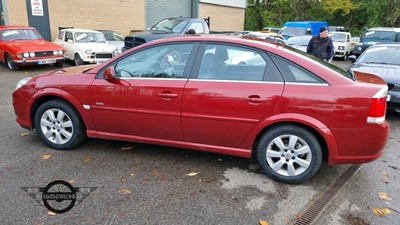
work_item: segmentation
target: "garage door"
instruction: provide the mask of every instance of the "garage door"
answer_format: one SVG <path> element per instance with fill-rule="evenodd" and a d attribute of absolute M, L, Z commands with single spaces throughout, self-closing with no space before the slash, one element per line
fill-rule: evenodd
<path fill-rule="evenodd" d="M 146 0 L 146 27 L 148 28 L 152 26 L 159 21 L 165 18 L 176 17 L 182 16 L 183 17 L 191 17 L 192 5 L 192 0 Z"/>

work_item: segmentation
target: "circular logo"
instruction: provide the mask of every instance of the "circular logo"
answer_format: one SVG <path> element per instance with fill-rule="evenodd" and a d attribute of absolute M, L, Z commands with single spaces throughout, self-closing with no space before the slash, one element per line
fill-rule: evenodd
<path fill-rule="evenodd" d="M 49 211 L 59 214 L 67 212 L 72 209 L 76 202 L 76 192 L 72 185 L 65 181 L 61 180 L 57 180 L 48 184 L 43 190 L 42 199 L 45 206 Z"/>

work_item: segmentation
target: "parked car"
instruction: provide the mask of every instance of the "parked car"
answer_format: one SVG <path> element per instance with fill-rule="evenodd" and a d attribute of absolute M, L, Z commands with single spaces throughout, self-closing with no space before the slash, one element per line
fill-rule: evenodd
<path fill-rule="evenodd" d="M 308 44 L 310 41 L 312 37 L 311 35 L 304 35 L 302 36 L 298 36 L 292 37 L 287 40 L 287 45 L 294 48 L 304 52 L 307 52 L 307 48 Z"/>
<path fill-rule="evenodd" d="M 85 63 L 94 63 L 99 64 L 109 59 L 118 54 L 118 50 L 116 47 L 106 44 L 106 40 L 104 36 L 101 32 L 92 30 L 84 29 L 63 29 L 59 31 L 57 38 L 54 41 L 54 42 L 63 46 L 67 51 L 68 58 L 74 61 L 76 65 L 82 65 Z"/>
<path fill-rule="evenodd" d="M 357 57 L 361 55 L 369 46 L 379 43 L 381 43 L 400 42 L 400 28 L 384 27 L 374 27 L 376 28 L 372 28 L 366 29 L 360 38 L 360 43 L 355 46 L 353 50 L 353 54 Z"/>
<path fill-rule="evenodd" d="M 35 129 L 38 135 L 46 144 L 55 149 L 73 149 L 83 142 L 86 137 L 130 141 L 172 146 L 249 158 L 254 155 L 267 175 L 280 182 L 297 183 L 310 179 L 319 169 L 323 159 L 330 164 L 368 162 L 377 158 L 383 153 L 389 134 L 389 126 L 385 119 L 387 85 L 381 78 L 371 75 L 358 76 L 358 80 L 353 80 L 350 74 L 328 63 L 310 58 L 304 53 L 295 52 L 281 45 L 227 35 L 190 35 L 156 40 L 129 50 L 98 66 L 86 66 L 78 68 L 66 68 L 61 71 L 51 72 L 21 80 L 13 94 L 13 104 L 18 123 L 24 128 Z M 234 57 L 252 54 L 257 61 L 240 64 L 241 60 L 229 60 Z M 367 83 L 371 78 L 375 78 L 375 83 Z"/>
<path fill-rule="evenodd" d="M 271 42 L 275 42 L 275 41 L 279 43 L 286 44 L 286 40 L 285 39 L 282 35 L 275 33 L 266 33 L 262 32 L 255 31 L 251 32 L 250 32 L 243 36 L 245 36 L 259 38 L 259 39 L 266 40 Z"/>
<path fill-rule="evenodd" d="M 315 35 L 319 34 L 319 31 L 320 27 L 324 26 L 329 27 L 328 22 L 326 21 L 288 21 L 286 22 L 285 22 L 282 29 L 281 30 L 281 35 L 287 40 L 292 37 L 296 36 L 309 35 Z"/>
<path fill-rule="evenodd" d="M 274 33 L 276 34 L 280 32 L 281 30 L 281 28 L 269 27 L 263 27 L 261 31 L 259 32 L 270 33 Z"/>
<path fill-rule="evenodd" d="M 24 26 L 0 26 L 0 61 L 4 62 L 9 69 L 14 70 L 19 70 L 21 66 L 31 65 L 52 64 L 57 67 L 62 67 L 66 57 L 65 49 L 59 45 L 45 40 L 35 28 Z"/>
<path fill-rule="evenodd" d="M 330 32 L 329 35 L 333 42 L 334 48 L 334 57 L 341 58 L 346 61 L 348 57 L 353 50 L 354 49 L 354 45 L 352 45 L 351 36 L 352 35 L 348 32 Z"/>
<path fill-rule="evenodd" d="M 388 108 L 392 109 L 400 113 L 400 43 L 382 43 L 370 47 L 365 51 L 362 54 L 357 60 L 355 56 L 349 58 L 354 62 L 348 69 L 353 72 L 361 72 L 375 74 L 382 78 L 387 82 L 388 88 L 388 93 L 387 98 Z"/>
<path fill-rule="evenodd" d="M 106 40 L 106 44 L 113 46 L 118 49 L 119 53 L 121 53 L 124 46 L 124 37 L 120 34 L 114 31 L 108 30 L 97 30 L 103 33 L 103 34 Z"/>

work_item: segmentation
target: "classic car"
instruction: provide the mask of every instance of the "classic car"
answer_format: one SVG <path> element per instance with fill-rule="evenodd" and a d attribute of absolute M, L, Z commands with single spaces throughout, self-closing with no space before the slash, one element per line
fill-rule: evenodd
<path fill-rule="evenodd" d="M 106 40 L 104 36 L 101 32 L 93 30 L 83 29 L 63 29 L 59 31 L 57 38 L 54 41 L 54 42 L 63 46 L 67 51 L 68 59 L 73 60 L 76 65 L 82 65 L 86 63 L 94 63 L 99 64 L 109 59 L 118 54 L 118 49 L 114 46 L 106 44 Z"/>
<path fill-rule="evenodd" d="M 0 61 L 4 62 L 9 69 L 14 70 L 19 70 L 21 66 L 33 65 L 52 64 L 57 67 L 62 67 L 66 57 L 66 50 L 61 46 L 43 39 L 39 32 L 34 27 L 20 26 L 0 26 Z"/>
<path fill-rule="evenodd" d="M 334 48 L 334 57 L 341 58 L 346 61 L 348 57 L 353 50 L 354 49 L 354 45 L 352 44 L 351 35 L 349 32 L 329 32 L 329 35 L 333 42 Z"/>
<path fill-rule="evenodd" d="M 291 50 L 284 45 L 235 36 L 221 35 L 189 35 L 156 40 L 133 48 L 97 66 L 91 65 L 64 69 L 21 80 L 12 95 L 17 121 L 23 128 L 36 129 L 39 138 L 51 148 L 64 150 L 76 148 L 88 137 L 157 144 L 249 158 L 254 157 L 268 176 L 277 181 L 289 183 L 303 182 L 316 174 L 324 160 L 331 164 L 365 163 L 376 159 L 382 155 L 389 136 L 389 126 L 385 119 L 387 85 L 381 78 L 372 75 L 354 76 L 326 62 L 308 57 L 306 53 Z M 240 60 L 230 60 L 241 55 L 248 60 L 243 65 Z M 368 84 L 369 77 L 374 77 L 376 82 Z M 250 60 L 247 55 L 252 55 L 255 60 Z"/>
<path fill-rule="evenodd" d="M 348 58 L 354 63 L 348 68 L 351 72 L 360 72 L 374 74 L 380 77 L 386 81 L 388 86 L 388 92 L 387 99 L 388 109 L 394 110 L 400 114 L 400 43 L 381 43 L 371 46 L 363 52 L 357 60 L 354 55 Z"/>
<path fill-rule="evenodd" d="M 97 30 L 103 33 L 103 34 L 106 40 L 106 44 L 108 44 L 117 48 L 120 54 L 122 51 L 123 46 L 124 48 L 124 37 L 120 34 L 114 31 L 108 30 Z"/>

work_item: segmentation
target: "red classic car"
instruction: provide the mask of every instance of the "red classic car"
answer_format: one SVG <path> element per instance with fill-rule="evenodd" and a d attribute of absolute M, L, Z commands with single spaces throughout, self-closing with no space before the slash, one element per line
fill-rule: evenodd
<path fill-rule="evenodd" d="M 283 45 L 235 37 L 207 35 L 201 36 L 194 35 L 156 40 L 131 49 L 95 67 L 87 66 L 62 69 L 21 80 L 13 94 L 13 103 L 18 123 L 24 128 L 35 129 L 38 135 L 46 144 L 55 149 L 73 149 L 88 137 L 158 144 L 250 158 L 254 156 L 269 177 L 280 182 L 297 183 L 311 178 L 319 169 L 323 159 L 330 164 L 347 163 L 362 163 L 374 160 L 382 154 L 388 139 L 389 127 L 385 119 L 386 107 L 387 85 L 378 77 L 355 76 L 328 63 L 309 57 L 304 53 Z M 379 82 L 366 83 L 374 80 Z"/>
<path fill-rule="evenodd" d="M 62 67 L 66 57 L 66 52 L 64 48 L 57 44 L 44 40 L 38 31 L 34 27 L 18 26 L 0 26 L 0 61 L 4 62 L 8 67 L 10 69 L 15 70 L 19 70 L 19 67 L 25 65 L 52 64 L 57 67 Z"/>

